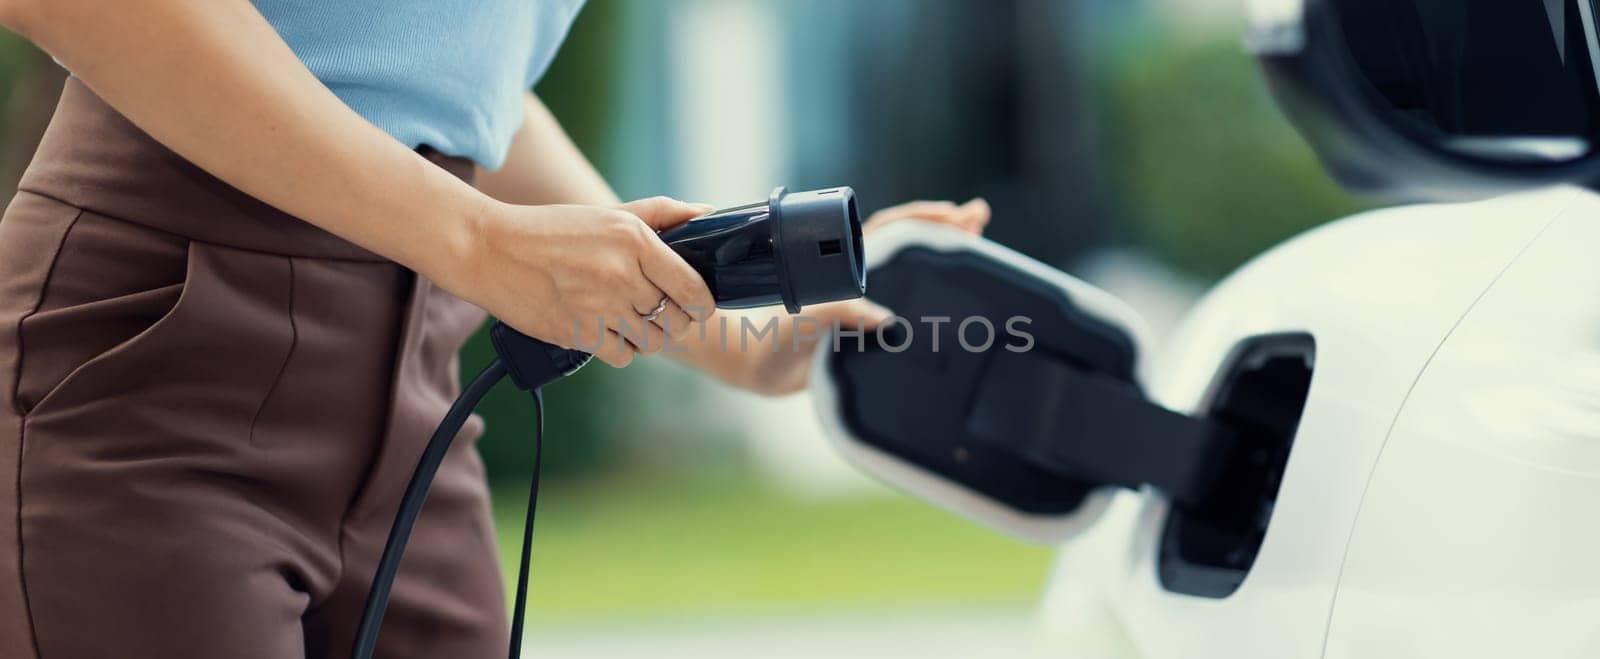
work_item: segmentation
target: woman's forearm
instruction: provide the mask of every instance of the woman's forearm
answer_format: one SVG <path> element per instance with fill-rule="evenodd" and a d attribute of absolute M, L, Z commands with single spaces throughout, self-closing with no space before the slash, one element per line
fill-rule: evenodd
<path fill-rule="evenodd" d="M 430 163 L 359 116 L 315 78 L 248 0 L 150 0 L 134 3 L 87 0 L 0 0 L 0 19 L 64 63 L 78 78 L 152 137 L 214 176 L 269 204 L 418 271 L 439 276 L 468 249 L 470 221 L 488 199 Z"/>
<path fill-rule="evenodd" d="M 524 95 L 523 123 L 513 139 L 505 165 L 495 171 L 479 171 L 478 188 L 493 198 L 506 203 L 531 205 L 544 204 L 580 204 L 602 206 L 614 206 L 620 203 L 618 196 L 578 148 L 540 99 L 530 92 Z"/>

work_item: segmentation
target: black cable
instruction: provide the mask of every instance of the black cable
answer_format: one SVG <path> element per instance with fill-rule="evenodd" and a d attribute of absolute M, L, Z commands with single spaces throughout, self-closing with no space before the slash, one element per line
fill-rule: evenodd
<path fill-rule="evenodd" d="M 531 551 L 540 480 L 542 457 L 542 439 L 545 415 L 542 390 L 536 388 L 531 391 L 534 400 L 538 418 L 534 438 L 534 459 L 523 532 L 519 573 L 517 581 L 508 655 L 510 659 L 519 659 L 522 644 L 523 626 L 526 608 L 528 582 L 531 562 Z"/>
<path fill-rule="evenodd" d="M 453 440 L 481 400 L 509 372 L 506 364 L 497 358 L 478 374 L 452 405 L 428 442 L 403 496 L 366 600 L 357 633 L 353 653 L 354 659 L 372 659 L 395 576 L 412 530 L 421 511 L 433 479 Z M 526 538 L 531 526 L 525 532 L 524 574 L 519 580 L 526 584 Z M 543 417 L 541 408 L 540 425 L 542 431 Z"/>

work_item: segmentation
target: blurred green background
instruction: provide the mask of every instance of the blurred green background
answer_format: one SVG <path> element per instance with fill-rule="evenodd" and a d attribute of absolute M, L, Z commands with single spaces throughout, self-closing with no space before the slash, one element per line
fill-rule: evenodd
<path fill-rule="evenodd" d="M 1175 305 L 1268 247 L 1308 227 L 1359 209 L 1328 178 L 1276 110 L 1238 41 L 1238 9 L 1230 2 L 1082 0 L 590 0 L 538 92 L 624 197 L 668 194 L 726 204 L 762 198 L 771 186 L 854 185 L 869 207 L 911 199 L 987 196 L 995 207 L 993 238 L 1094 280 L 1098 254 L 1132 254 L 1135 273 L 1174 290 Z M 620 372 L 595 365 L 549 389 L 545 476 L 534 558 L 532 626 L 633 625 L 652 621 L 959 607 L 1026 609 L 1044 588 L 1052 553 L 1008 540 L 858 477 L 831 457 L 803 401 L 767 401 L 712 385 L 676 366 L 648 362 Z M 47 118 L 63 74 L 50 59 L 14 38 L 0 39 L 0 171 L 10 191 Z M 489 467 L 507 562 L 514 558 L 531 457 L 532 410 L 524 396 L 504 387 L 480 408 L 490 429 L 479 445 Z M 464 374 L 491 359 L 481 335 L 463 353 Z"/>
<path fill-rule="evenodd" d="M 804 92 L 840 96 L 837 120 L 875 129 L 883 121 L 953 143 L 1040 139 L 1081 156 L 1056 172 L 1068 187 L 1092 186 L 1091 199 L 1064 200 L 1058 208 L 1018 202 L 1003 180 L 1030 176 L 1006 161 L 950 181 L 962 163 L 925 158 L 929 146 L 909 137 L 870 137 L 788 166 L 798 185 L 848 183 L 879 206 L 914 197 L 956 198 L 983 193 L 996 203 L 996 228 L 1026 220 L 1032 231 L 997 236 L 1015 246 L 1050 246 L 1039 251 L 1070 270 L 1077 259 L 1100 248 L 1131 248 L 1205 286 L 1266 248 L 1308 227 L 1358 210 L 1358 204 L 1330 182 L 1271 101 L 1239 41 L 1230 7 L 1194 14 L 1142 10 L 1117 2 L 1050 3 L 1017 3 L 1008 16 L 1000 3 L 902 2 L 904 12 L 825 2 L 774 2 L 780 23 L 801 29 L 838 23 L 838 50 L 880 62 L 881 77 Z M 535 556 L 541 562 L 533 599 L 536 618 L 552 622 L 608 617 L 756 615 L 775 611 L 981 605 L 1027 605 L 1041 592 L 1051 553 L 1012 542 L 886 489 L 864 489 L 837 496 L 797 495 L 769 478 L 771 465 L 755 464 L 736 437 L 692 437 L 672 444 L 701 447 L 673 461 L 636 447 L 661 433 L 629 424 L 630 373 L 595 368 L 551 389 L 550 488 L 544 503 Z M 605 173 L 636 152 L 611 125 L 628 119 L 614 108 L 632 103 L 623 58 L 629 19 L 671 21 L 671 12 L 618 0 L 591 0 L 555 66 L 537 90 Z M 1023 22 L 1042 13 L 1057 17 L 1065 56 L 1057 62 L 1031 62 L 1012 54 L 1002 65 L 1041 65 L 1044 81 L 1082 116 L 1046 119 L 1078 142 L 1064 145 L 1059 135 L 1015 136 L 1007 110 L 961 102 L 960 64 L 1015 37 L 994 34 L 990 43 L 943 38 L 940 25 L 960 36 L 968 14 Z M 504 391 L 484 409 L 493 429 L 481 447 L 507 492 L 525 477 L 527 405 Z M 889 96 L 930 77 L 934 91 L 905 90 L 923 103 L 898 120 L 880 118 L 860 85 Z M 904 69 L 929 63 L 875 56 L 886 50 L 917 51 L 929 43 L 953 63 L 946 72 L 911 75 Z M 874 161 L 931 161 L 923 177 L 853 176 Z M 919 36 L 891 44 L 858 42 L 873 39 L 872 19 L 909 24 Z M 1095 215 L 1072 220 L 1092 227 L 1056 226 L 1061 216 L 1086 207 Z M 467 349 L 467 364 L 487 361 L 490 349 L 481 340 Z M 924 121 L 953 107 L 965 110 L 964 118 Z M 813 80 L 789 61 L 790 85 Z M 612 178 L 626 194 L 654 193 Z M 786 121 L 802 125 L 817 119 L 789 114 Z M 1003 158 L 979 146 L 977 160 Z M 515 511 L 503 516 L 502 528 L 515 528 Z M 785 53 L 796 60 L 818 55 L 811 51 Z M 844 59 L 841 71 L 869 68 Z M 805 158 L 805 144 L 789 158 Z M 695 435 L 693 425 L 672 432 Z"/>

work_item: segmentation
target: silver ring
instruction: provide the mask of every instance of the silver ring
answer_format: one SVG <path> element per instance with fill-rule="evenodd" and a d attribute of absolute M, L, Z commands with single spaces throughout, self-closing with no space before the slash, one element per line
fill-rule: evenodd
<path fill-rule="evenodd" d="M 653 310 L 649 313 L 642 316 L 643 320 L 647 322 L 654 322 L 665 310 L 670 301 L 670 297 L 664 296 Z"/>

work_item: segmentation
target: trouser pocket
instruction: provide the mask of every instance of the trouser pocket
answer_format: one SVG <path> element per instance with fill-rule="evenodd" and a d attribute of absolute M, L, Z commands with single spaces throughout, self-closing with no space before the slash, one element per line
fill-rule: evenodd
<path fill-rule="evenodd" d="M 20 357 L 15 392 L 17 408 L 25 414 L 120 354 L 136 351 L 139 343 L 154 335 L 175 312 L 188 278 L 189 240 L 87 212 L 78 212 L 64 233 L 41 288 L 36 309 L 19 320 L 17 331 Z"/>

